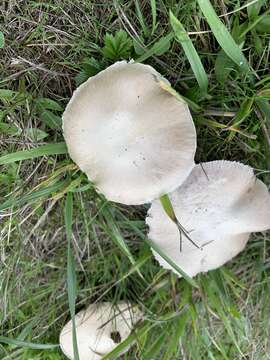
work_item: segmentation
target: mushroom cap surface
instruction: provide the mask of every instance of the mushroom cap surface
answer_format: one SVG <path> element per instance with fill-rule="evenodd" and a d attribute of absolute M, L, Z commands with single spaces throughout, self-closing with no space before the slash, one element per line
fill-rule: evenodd
<path fill-rule="evenodd" d="M 143 204 L 174 190 L 184 181 L 194 166 L 194 156 L 196 149 L 196 132 L 190 112 L 186 103 L 178 100 L 161 86 L 160 82 L 168 82 L 151 66 L 132 62 L 120 61 L 110 66 L 95 76 L 90 78 L 75 91 L 63 115 L 63 131 L 69 154 L 73 160 L 95 185 L 97 190 L 105 195 L 108 200 L 130 205 Z"/>
<path fill-rule="evenodd" d="M 115 306 L 108 302 L 102 302 L 104 303 L 92 304 L 85 310 L 79 312 L 75 317 L 77 339 L 78 349 L 80 360 L 99 360 L 108 353 L 110 352 L 124 340 L 128 337 L 135 323 L 142 317 L 142 313 L 137 308 L 131 308 L 130 304 L 122 302 Z M 72 321 L 70 320 L 64 327 L 60 334 L 60 347 L 64 354 L 70 359 L 74 359 L 72 336 Z M 126 348 L 124 352 L 128 350 Z"/>
<path fill-rule="evenodd" d="M 177 218 L 181 224 L 188 232 L 192 240 L 203 249 L 198 249 L 182 234 L 183 247 L 180 253 L 180 237 L 178 229 L 174 222 L 168 217 L 158 200 L 154 201 L 149 211 L 146 221 L 149 226 L 149 238 L 153 241 L 184 271 L 191 277 L 201 272 L 206 272 L 221 266 L 243 250 L 249 238 L 251 232 L 267 230 L 270 226 L 270 196 L 266 185 L 255 177 L 252 168 L 237 162 L 223 161 L 214 161 L 196 165 L 189 176 L 182 185 L 169 196 Z M 162 257 L 153 251 L 154 254 L 160 265 L 168 269 L 174 270 Z"/>

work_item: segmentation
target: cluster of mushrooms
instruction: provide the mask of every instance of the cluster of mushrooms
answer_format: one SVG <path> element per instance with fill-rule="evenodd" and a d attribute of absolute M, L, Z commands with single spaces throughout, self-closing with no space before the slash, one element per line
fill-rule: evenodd
<path fill-rule="evenodd" d="M 174 96 L 174 91 L 170 91 L 170 83 L 150 66 L 132 62 L 121 61 L 114 64 L 87 81 L 75 91 L 63 115 L 63 130 L 69 153 L 73 160 L 95 186 L 108 200 L 128 205 L 151 203 L 146 222 L 149 227 L 149 237 L 168 258 L 188 275 L 192 277 L 201 272 L 206 272 L 221 266 L 243 250 L 251 233 L 267 230 L 270 226 L 270 197 L 266 185 L 256 178 L 252 168 L 241 163 L 221 160 L 197 164 L 193 163 L 196 149 L 196 130 L 187 105 L 181 98 Z M 127 303 L 114 304 L 106 303 L 97 303 L 77 314 L 75 319 L 80 360 L 98 360 L 112 350 L 128 336 L 133 326 L 143 315 L 137 308 Z M 61 348 L 68 358 L 73 359 L 72 332 L 72 325 L 70 321 L 62 331 L 60 337 Z M 160 198 L 168 194 L 177 221 L 173 221 L 166 212 Z M 162 267 L 176 272 L 174 268 L 161 256 L 153 250 L 154 256 Z"/>

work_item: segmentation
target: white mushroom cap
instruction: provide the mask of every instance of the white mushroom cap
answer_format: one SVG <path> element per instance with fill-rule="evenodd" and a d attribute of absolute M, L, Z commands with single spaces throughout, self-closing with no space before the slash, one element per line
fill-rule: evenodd
<path fill-rule="evenodd" d="M 158 200 L 154 201 L 149 211 L 146 221 L 149 226 L 149 238 L 153 241 L 185 272 L 190 276 L 194 276 L 200 272 L 205 272 L 223 265 L 244 249 L 251 232 L 267 230 L 270 226 L 270 197 L 266 185 L 255 177 L 252 168 L 237 162 L 223 161 L 213 161 L 196 165 L 191 173 L 184 183 L 169 196 L 177 218 L 183 227 L 188 231 L 191 238 L 195 243 L 203 248 L 198 250 L 182 233 L 183 247 L 180 253 L 180 237 L 178 229 L 174 222 L 167 215 Z M 175 271 L 163 258 L 154 252 L 155 257 L 163 267 Z"/>
<path fill-rule="evenodd" d="M 80 312 L 75 316 L 76 329 L 78 349 L 80 360 L 100 360 L 105 355 L 110 352 L 123 341 L 128 337 L 135 323 L 142 317 L 142 313 L 136 308 L 130 306 L 130 304 L 122 302 L 115 306 L 107 302 L 96 304 L 91 304 L 87 309 Z M 64 354 L 70 359 L 74 359 L 72 336 L 72 321 L 69 321 L 64 327 L 60 334 L 60 346 Z M 119 339 L 116 339 L 118 335 Z M 124 352 L 128 350 L 127 348 Z"/>
<path fill-rule="evenodd" d="M 116 63 L 88 80 L 75 91 L 63 115 L 63 130 L 69 153 L 73 160 L 95 185 L 98 191 L 104 194 L 109 200 L 130 205 L 134 205 L 149 202 L 156 198 L 177 188 L 186 178 L 194 166 L 194 156 L 196 148 L 196 131 L 188 107 L 185 103 L 178 100 L 160 85 L 160 81 L 167 81 L 155 70 L 151 66 L 130 62 L 122 61 Z"/>

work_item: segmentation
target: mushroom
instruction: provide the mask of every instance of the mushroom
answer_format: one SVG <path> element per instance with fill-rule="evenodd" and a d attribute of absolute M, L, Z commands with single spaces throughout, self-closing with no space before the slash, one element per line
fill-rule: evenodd
<path fill-rule="evenodd" d="M 151 66 L 132 62 L 120 61 L 110 66 L 95 76 L 90 78 L 75 91 L 63 115 L 63 131 L 69 154 L 73 160 L 95 185 L 97 190 L 106 196 L 108 200 L 130 205 L 143 204 L 174 190 L 184 181 L 194 166 L 194 156 L 196 148 L 196 131 L 187 104 L 174 96 L 167 89 L 169 83 Z"/>
<path fill-rule="evenodd" d="M 121 342 L 127 338 L 136 322 L 142 317 L 142 313 L 136 308 L 127 303 L 122 302 L 115 306 L 107 301 L 102 303 L 92 304 L 86 309 L 76 314 L 75 318 L 77 339 L 78 351 L 80 360 L 98 360 L 111 351 Z M 72 321 L 69 321 L 64 327 L 60 334 L 60 346 L 64 354 L 70 359 L 74 359 L 72 336 Z M 127 347 L 124 352 L 128 351 Z"/>
<path fill-rule="evenodd" d="M 266 185 L 255 177 L 252 168 L 239 162 L 223 161 L 213 161 L 196 165 L 189 176 L 183 184 L 169 196 L 177 218 L 180 223 L 185 229 L 192 240 L 198 245 L 199 249 L 192 244 L 182 232 L 181 236 L 176 225 L 166 214 L 158 200 L 154 201 L 149 211 L 146 221 L 149 226 L 149 238 L 159 246 L 164 253 L 168 256 L 186 273 L 191 276 L 220 267 L 244 249 L 251 233 L 270 229 L 270 197 Z M 161 256 L 154 252 L 155 257 L 163 268 L 174 270 Z M 179 247 L 180 239 L 183 243 L 181 252 Z"/>

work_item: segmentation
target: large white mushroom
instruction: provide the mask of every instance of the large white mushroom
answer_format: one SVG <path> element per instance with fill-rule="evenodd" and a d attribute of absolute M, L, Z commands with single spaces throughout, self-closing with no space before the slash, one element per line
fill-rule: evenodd
<path fill-rule="evenodd" d="M 122 302 L 114 306 L 108 302 L 102 302 L 104 303 L 91 304 L 87 309 L 76 314 L 75 319 L 77 339 L 78 349 L 80 360 L 99 360 L 112 350 L 128 337 L 136 322 L 142 318 L 142 313 L 136 308 L 127 303 Z M 60 334 L 60 346 L 64 354 L 70 359 L 74 359 L 72 336 L 72 321 L 69 321 L 64 327 Z M 126 348 L 124 352 L 128 350 Z"/>
<path fill-rule="evenodd" d="M 69 154 L 73 160 L 95 185 L 98 191 L 104 194 L 109 200 L 130 205 L 142 204 L 150 201 L 176 189 L 186 178 L 194 166 L 194 156 L 196 148 L 196 131 L 187 104 L 178 99 L 165 89 L 164 83 L 169 84 L 155 69 L 150 66 L 131 62 L 122 61 L 116 63 L 88 80 L 75 91 L 63 115 L 63 131 Z"/>
<path fill-rule="evenodd" d="M 176 216 L 178 220 L 188 233 L 189 237 L 201 248 L 196 248 L 182 233 L 182 251 L 180 251 L 180 234 L 176 225 L 166 214 L 159 201 L 154 201 L 149 211 L 146 221 L 149 226 L 149 238 L 157 244 L 161 249 L 168 256 L 185 272 L 191 277 L 201 272 L 205 272 L 223 265 L 243 250 L 249 238 L 251 232 L 265 231 L 270 227 L 270 196 L 266 185 L 255 177 L 252 168 L 237 162 L 223 161 L 214 161 L 196 165 L 191 173 L 184 183 L 169 196 Z M 161 256 L 154 252 L 155 257 L 164 268 L 174 270 Z"/>

